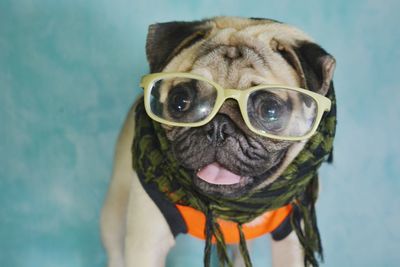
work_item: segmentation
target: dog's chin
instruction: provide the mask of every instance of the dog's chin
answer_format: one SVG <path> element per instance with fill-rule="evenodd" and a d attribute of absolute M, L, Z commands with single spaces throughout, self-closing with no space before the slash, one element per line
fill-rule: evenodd
<path fill-rule="evenodd" d="M 222 198 L 226 197 L 228 198 L 232 198 L 244 196 L 261 183 L 267 180 L 276 173 L 282 164 L 284 156 L 280 161 L 260 175 L 254 176 L 238 175 L 228 170 L 223 166 L 216 162 L 207 165 L 201 168 L 197 172 L 193 172 L 193 183 L 197 190 L 202 194 Z"/>

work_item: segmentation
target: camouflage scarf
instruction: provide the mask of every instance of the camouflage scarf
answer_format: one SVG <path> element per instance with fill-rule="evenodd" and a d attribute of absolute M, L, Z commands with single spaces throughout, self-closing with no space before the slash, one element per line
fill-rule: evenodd
<path fill-rule="evenodd" d="M 240 242 L 239 247 L 247 267 L 252 266 L 241 226 L 268 211 L 273 210 L 291 203 L 293 207 L 293 211 L 291 215 L 291 224 L 297 235 L 304 250 L 304 262 L 306 266 L 318 266 L 317 253 L 323 259 L 321 242 L 317 225 L 314 205 L 317 197 L 318 183 L 317 171 L 324 160 L 331 161 L 336 124 L 336 105 L 333 87 L 331 87 L 327 96 L 332 102 L 331 112 L 325 114 L 316 133 L 307 143 L 304 148 L 278 179 L 265 188 L 254 191 L 244 196 L 228 198 L 217 198 L 210 195 L 198 194 L 192 183 L 192 174 L 180 166 L 170 149 L 169 142 L 161 125 L 148 117 L 144 109 L 143 100 L 140 101 L 136 108 L 136 114 L 135 135 L 132 147 L 133 159 L 133 167 L 143 183 L 153 183 L 164 194 L 166 199 L 173 203 L 192 207 L 203 212 L 206 216 L 206 227 L 205 231 L 206 239 L 204 262 L 205 267 L 210 266 L 211 240 L 215 236 L 218 255 L 221 266 L 233 266 L 227 254 L 224 238 L 216 218 L 237 222 L 240 235 Z M 296 218 L 302 218 L 303 227 Z"/>

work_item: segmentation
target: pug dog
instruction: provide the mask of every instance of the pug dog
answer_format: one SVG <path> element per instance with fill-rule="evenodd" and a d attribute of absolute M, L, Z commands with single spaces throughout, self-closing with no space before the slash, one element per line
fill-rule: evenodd
<path fill-rule="evenodd" d="M 326 95 L 330 87 L 336 60 L 308 36 L 295 27 L 269 19 L 228 17 L 217 17 L 200 21 L 159 23 L 150 26 L 147 38 L 146 51 L 151 73 L 187 73 L 202 77 L 217 84 L 222 88 L 233 88 L 237 90 L 243 90 L 260 85 L 280 85 L 299 88 L 306 88 L 322 95 Z M 221 198 L 234 195 L 244 195 L 255 187 L 262 188 L 274 182 L 299 153 L 303 148 L 307 140 L 281 140 L 263 135 L 249 127 L 242 114 L 238 102 L 233 99 L 226 99 L 211 120 L 204 125 L 193 127 L 163 125 L 174 155 L 184 168 L 194 170 L 193 185 L 200 192 L 217 195 Z M 131 149 L 135 128 L 135 106 L 134 104 L 127 117 L 117 142 L 112 178 L 101 217 L 102 240 L 108 255 L 108 267 L 157 267 L 164 266 L 167 254 L 175 242 L 175 236 L 160 207 L 144 188 L 132 166 L 132 158 L 136 154 Z M 304 266 L 303 250 L 296 235 L 293 231 L 281 240 L 272 240 L 272 263 L 274 267 Z M 164 119 L 185 108 L 188 100 L 179 98 L 174 100 L 173 110 Z M 275 110 L 266 110 L 273 120 Z M 205 93 L 201 96 L 206 99 L 212 96 Z M 295 131 L 301 131 L 301 126 L 295 126 Z M 250 223 L 257 224 L 257 219 Z M 215 173 L 226 173 L 219 176 Z M 184 118 L 190 121 L 194 119 Z M 161 92 L 159 98 L 163 97 Z"/>

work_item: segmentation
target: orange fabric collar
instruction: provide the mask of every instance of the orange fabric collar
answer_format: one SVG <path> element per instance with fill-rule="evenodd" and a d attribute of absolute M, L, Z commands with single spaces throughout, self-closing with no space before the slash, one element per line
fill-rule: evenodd
<path fill-rule="evenodd" d="M 243 225 L 242 228 L 246 241 L 274 231 L 286 218 L 292 212 L 292 207 L 290 204 L 274 210 L 267 212 L 262 215 L 254 221 Z M 205 240 L 205 229 L 206 217 L 202 212 L 188 206 L 176 205 L 177 208 L 181 214 L 187 226 L 188 234 L 203 240 Z M 236 222 L 226 221 L 221 219 L 217 219 L 222 231 L 226 244 L 238 244 L 240 240 Z M 212 242 L 215 243 L 215 239 L 213 236 Z"/>

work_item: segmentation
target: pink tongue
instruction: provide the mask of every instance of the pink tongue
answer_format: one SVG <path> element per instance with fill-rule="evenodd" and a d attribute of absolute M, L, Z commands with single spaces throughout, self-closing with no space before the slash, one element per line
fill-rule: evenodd
<path fill-rule="evenodd" d="M 209 183 L 214 184 L 227 185 L 236 184 L 240 182 L 241 177 L 227 170 L 217 163 L 212 163 L 201 169 L 197 174 L 198 177 L 203 180 Z"/>

